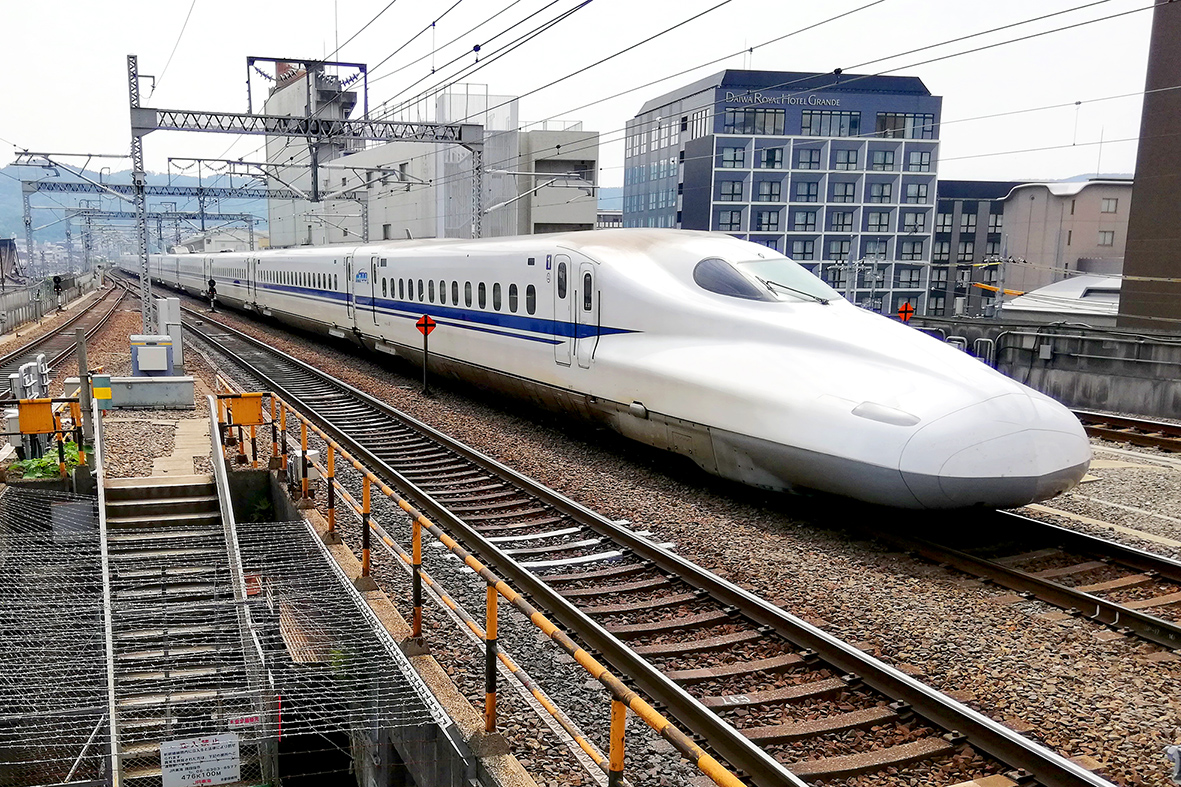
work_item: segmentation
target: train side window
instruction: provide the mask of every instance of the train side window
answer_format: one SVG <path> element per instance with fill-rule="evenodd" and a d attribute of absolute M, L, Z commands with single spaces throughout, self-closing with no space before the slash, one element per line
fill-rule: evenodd
<path fill-rule="evenodd" d="M 387 297 L 388 294 L 387 289 L 388 285 L 388 281 L 384 276 L 382 279 L 382 293 L 383 297 Z"/>
<path fill-rule="evenodd" d="M 405 293 L 404 280 L 400 279 L 398 281 L 398 295 L 399 299 L 404 300 L 405 298 Z"/>
<path fill-rule="evenodd" d="M 457 281 L 452 281 L 451 286 L 451 299 L 453 304 L 458 305 L 459 303 L 459 289 Z"/>
<path fill-rule="evenodd" d="M 534 285 L 531 284 L 526 286 L 526 311 L 531 315 L 535 313 L 536 309 L 536 291 Z"/>
<path fill-rule="evenodd" d="M 583 281 L 583 311 L 592 311 L 593 291 L 592 275 L 589 272 L 584 274 Z"/>
<path fill-rule="evenodd" d="M 478 304 L 479 308 L 484 309 L 486 306 L 486 285 L 482 281 L 478 286 Z"/>
<path fill-rule="evenodd" d="M 334 273 L 333 276 L 333 288 L 338 290 L 339 288 L 338 279 L 338 275 Z"/>
<path fill-rule="evenodd" d="M 420 303 L 424 301 L 424 281 L 420 279 L 417 282 L 417 299 Z"/>
<path fill-rule="evenodd" d="M 567 296 L 567 267 L 565 262 L 558 263 L 557 278 L 558 298 L 563 299 Z"/>
<path fill-rule="evenodd" d="M 516 284 L 510 284 L 508 290 L 508 304 L 510 312 L 516 313 L 518 308 L 518 289 Z"/>
<path fill-rule="evenodd" d="M 471 282 L 465 282 L 465 305 L 470 308 L 472 304 L 472 287 Z"/>
<path fill-rule="evenodd" d="M 492 296 L 493 307 L 496 311 L 500 311 L 502 302 L 501 295 L 501 285 L 498 283 L 494 283 L 492 290 L 493 298 Z"/>
<path fill-rule="evenodd" d="M 430 303 L 434 303 L 435 299 L 435 284 L 434 280 L 428 280 L 427 284 L 428 286 L 428 295 Z"/>
<path fill-rule="evenodd" d="M 446 287 L 446 282 L 441 280 L 439 283 L 439 299 L 441 304 L 446 304 L 447 300 Z"/>

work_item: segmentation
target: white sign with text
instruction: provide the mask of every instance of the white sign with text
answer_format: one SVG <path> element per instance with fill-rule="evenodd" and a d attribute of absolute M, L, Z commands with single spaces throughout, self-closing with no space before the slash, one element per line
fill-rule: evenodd
<path fill-rule="evenodd" d="M 224 784 L 240 781 L 240 765 L 239 736 L 234 732 L 185 740 L 165 741 L 161 743 L 160 752 L 163 787 L 197 787 Z"/>

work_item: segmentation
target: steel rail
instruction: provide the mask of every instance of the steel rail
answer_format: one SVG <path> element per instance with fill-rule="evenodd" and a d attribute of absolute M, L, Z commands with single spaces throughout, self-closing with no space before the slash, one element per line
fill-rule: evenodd
<path fill-rule="evenodd" d="M 1110 786 L 1107 781 L 815 627 L 548 488 L 453 439 L 368 394 L 337 380 L 304 362 L 192 309 L 183 309 L 188 313 L 264 352 L 269 353 L 420 432 L 488 472 L 527 491 L 582 524 L 627 547 L 662 570 L 710 593 L 720 602 L 740 610 L 748 619 L 815 653 L 839 673 L 856 675 L 865 685 L 905 703 L 935 726 L 964 735 L 973 746 L 1010 766 L 1030 773 L 1045 787 Z M 367 446 L 321 417 L 316 418 L 326 430 L 351 447 L 413 497 L 424 511 L 453 530 L 485 560 L 590 645 L 652 698 L 664 705 L 675 718 L 706 740 L 730 764 L 744 771 L 756 784 L 800 784 L 798 779 L 658 670 L 534 575 L 374 454 Z M 290 393 L 282 381 L 273 379 L 220 345 L 216 349 L 314 415 L 316 408 Z"/>
<path fill-rule="evenodd" d="M 1181 452 L 1181 424 L 1082 410 L 1073 410 L 1075 414 L 1083 424 L 1086 431 L 1089 435 L 1116 442 L 1121 442 L 1150 447 L 1155 447 L 1174 452 Z"/>
<path fill-rule="evenodd" d="M 94 309 L 113 295 L 116 296 L 111 307 L 96 324 L 88 329 L 85 335 L 87 339 L 93 337 L 110 319 L 117 310 L 126 294 L 126 289 L 120 286 L 117 293 L 112 289 L 53 331 L 39 336 L 19 348 L 0 357 L 0 369 L 20 360 L 28 360 L 28 356 L 35 353 L 43 345 L 64 334 L 79 321 L 92 314 Z M 75 349 L 76 343 L 71 340 L 69 346 L 47 360 L 47 364 L 51 368 L 66 358 Z M 0 390 L 0 400 L 11 399 L 11 392 L 7 390 Z"/>
<path fill-rule="evenodd" d="M 1181 648 L 1181 625 L 1122 605 L 1083 591 L 926 539 L 914 536 L 876 531 L 876 536 L 936 563 L 948 565 L 966 573 L 990 580 L 1004 587 L 1048 603 L 1106 626 L 1120 627 L 1145 639 L 1171 649 Z"/>

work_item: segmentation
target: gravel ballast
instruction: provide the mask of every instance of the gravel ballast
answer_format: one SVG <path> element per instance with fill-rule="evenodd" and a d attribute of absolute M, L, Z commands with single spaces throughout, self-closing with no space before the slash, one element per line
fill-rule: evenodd
<path fill-rule="evenodd" d="M 626 519 L 677 545 L 677 551 L 912 674 L 1068 757 L 1093 757 L 1115 783 L 1133 785 L 1170 783 L 1163 748 L 1181 735 L 1181 708 L 1174 698 L 1181 667 L 1155 646 L 1123 638 L 1076 618 L 1057 620 L 1052 608 L 1036 602 L 1008 603 L 1004 592 L 846 535 L 840 527 L 865 511 L 834 504 L 820 517 L 791 496 L 758 494 L 708 477 L 680 460 L 592 429 L 496 400 L 484 401 L 472 388 L 437 388 L 433 399 L 419 396 L 415 369 L 393 371 L 372 361 L 223 312 L 223 320 L 341 378 L 613 519 Z M 1174 469 L 1148 472 L 1123 468 L 1096 469 L 1099 480 L 1047 504 L 1065 511 L 1084 495 L 1172 516 L 1181 497 L 1181 473 Z M 1181 526 L 1159 519 L 1151 532 L 1181 540 Z M 1089 508 L 1094 519 L 1114 522 L 1116 509 Z M 1126 526 L 1150 530 L 1144 518 L 1131 514 Z"/>

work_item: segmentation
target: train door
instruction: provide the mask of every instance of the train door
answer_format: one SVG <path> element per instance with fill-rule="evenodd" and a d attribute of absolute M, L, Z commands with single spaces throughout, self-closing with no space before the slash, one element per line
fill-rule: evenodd
<path fill-rule="evenodd" d="M 555 337 L 558 341 L 554 348 L 556 364 L 570 366 L 575 325 L 572 317 L 576 299 L 570 291 L 570 258 L 566 255 L 560 254 L 554 256 L 554 291 L 554 315 Z"/>
<path fill-rule="evenodd" d="M 257 276 L 258 258 L 247 258 L 247 292 L 249 299 L 253 302 L 257 302 Z"/>
<path fill-rule="evenodd" d="M 579 278 L 574 288 L 576 292 L 572 298 L 576 315 L 576 325 L 575 352 L 579 367 L 590 368 L 599 337 L 599 298 L 595 285 L 595 273 L 593 263 L 583 262 L 579 268 Z"/>
<path fill-rule="evenodd" d="M 369 277 L 372 296 L 370 300 L 370 310 L 373 322 L 376 326 L 378 322 L 377 300 L 380 291 L 379 284 L 381 273 L 379 270 L 379 258 L 376 256 L 371 256 L 370 261 L 370 273 Z"/>
<path fill-rule="evenodd" d="M 213 279 L 213 265 L 211 256 L 203 258 L 203 273 L 201 281 L 198 284 L 200 292 L 204 295 L 208 295 L 209 282 Z"/>
<path fill-rule="evenodd" d="M 355 306 L 356 284 L 353 272 L 353 256 L 348 254 L 345 258 L 345 267 L 346 289 L 345 296 L 347 315 L 352 321 L 355 314 Z"/>

